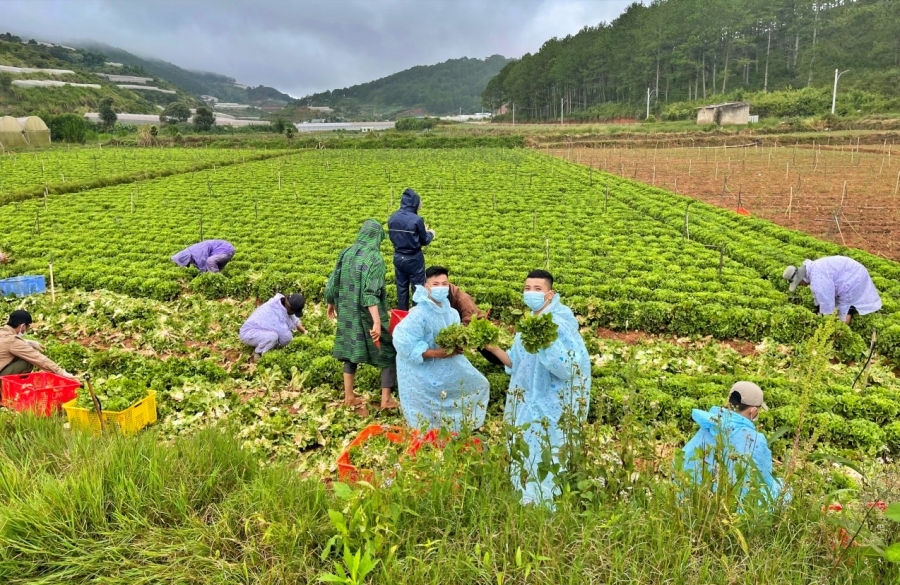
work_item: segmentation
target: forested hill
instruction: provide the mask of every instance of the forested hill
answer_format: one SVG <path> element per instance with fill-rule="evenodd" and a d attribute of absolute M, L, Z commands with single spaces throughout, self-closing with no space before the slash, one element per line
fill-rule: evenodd
<path fill-rule="evenodd" d="M 482 95 L 487 107 L 516 103 L 516 117 L 559 117 L 561 104 L 566 112 L 614 110 L 614 104 L 644 104 L 649 86 L 654 104 L 703 98 L 715 102 L 716 96 L 738 90 L 753 91 L 832 86 L 835 69 L 851 70 L 841 78 L 840 85 L 890 95 L 900 91 L 900 2 L 893 0 L 661 0 L 645 5 L 634 3 L 612 23 L 585 28 L 576 35 L 548 41 L 537 51 L 507 65 L 487 86 Z"/>
<path fill-rule="evenodd" d="M 389 116 L 402 110 L 420 110 L 424 113 L 439 115 L 455 113 L 473 113 L 481 109 L 481 94 L 487 84 L 510 60 L 502 56 L 495 55 L 485 59 L 470 58 L 452 59 L 435 65 L 414 67 L 374 81 L 342 89 L 311 95 L 301 99 L 300 104 L 310 106 L 329 106 L 340 110 L 343 114 L 351 116 L 355 113 L 375 111 L 378 117 Z"/>
<path fill-rule="evenodd" d="M 110 45 L 94 41 L 73 42 L 73 45 L 102 53 L 112 61 L 135 67 L 139 67 L 151 75 L 165 79 L 197 96 L 206 95 L 213 96 L 224 102 L 247 103 L 257 105 L 290 103 L 291 97 L 271 87 L 263 86 L 246 88 L 238 84 L 236 79 L 220 74 L 187 70 L 168 62 L 158 59 L 144 58 Z"/>

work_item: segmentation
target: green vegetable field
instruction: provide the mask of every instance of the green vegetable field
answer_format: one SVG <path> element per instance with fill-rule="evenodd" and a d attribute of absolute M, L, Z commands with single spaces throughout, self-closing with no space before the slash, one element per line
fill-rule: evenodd
<path fill-rule="evenodd" d="M 578 316 L 593 365 L 590 424 L 598 475 L 579 484 L 584 506 L 639 506 L 646 485 L 696 429 L 690 410 L 723 405 L 731 383 L 745 378 L 762 386 L 769 406 L 756 425 L 769 436 L 778 475 L 793 467 L 801 445 L 819 484 L 797 484 L 797 500 L 807 505 L 835 489 L 872 489 L 854 473 L 844 475 L 836 461 L 864 471 L 900 456 L 900 265 L 861 251 L 848 249 L 620 177 L 523 149 L 341 150 L 272 151 L 103 147 L 0 156 L 0 209 L 0 249 L 13 259 L 0 267 L 0 278 L 37 273 L 47 276 L 47 294 L 1 301 L 4 315 L 23 307 L 36 317 L 32 335 L 66 371 L 91 375 L 102 403 L 114 410 L 128 405 L 143 388 L 157 391 L 159 421 L 134 439 L 94 438 L 101 462 L 126 470 L 128 441 L 164 470 L 156 444 L 190 451 L 193 441 L 232 460 L 227 469 L 207 470 L 196 501 L 228 484 L 203 510 L 219 509 L 184 533 L 165 536 L 166 511 L 146 511 L 148 543 L 192 542 L 196 567 L 182 549 L 135 561 L 138 548 L 108 519 L 78 520 L 97 541 L 120 547 L 125 566 L 114 565 L 90 542 L 46 540 L 41 546 L 29 544 L 26 507 L 2 504 L 3 497 L 18 498 L 16 486 L 66 480 L 65 468 L 99 464 L 61 462 L 31 470 L 19 438 L 33 432 L 69 454 L 89 453 L 88 437 L 63 429 L 63 419 L 42 423 L 0 412 L 0 467 L 0 577 L 3 583 L 46 583 L 113 575 L 108 582 L 198 582 L 205 573 L 211 582 L 312 582 L 347 560 L 323 547 L 336 516 L 324 517 L 321 478 L 336 478 L 335 459 L 358 432 L 371 423 L 402 424 L 402 416 L 375 411 L 364 419 L 343 406 L 341 366 L 331 356 L 334 328 L 322 305 L 325 283 L 339 251 L 352 243 L 362 222 L 372 216 L 385 225 L 406 186 L 423 195 L 422 214 L 437 236 L 426 250 L 427 263 L 449 267 L 452 281 L 471 294 L 500 329 L 499 344 L 507 348 L 524 312 L 521 296 L 525 273 L 538 267 L 554 272 L 556 289 Z M 866 264 L 885 303 L 881 312 L 845 324 L 815 315 L 808 289 L 791 295 L 780 275 L 785 265 L 833 254 L 849 255 Z M 433 582 L 426 558 L 438 560 L 459 534 L 443 534 L 436 525 L 405 533 L 389 515 L 406 513 L 385 500 L 383 526 L 367 526 L 384 569 L 375 582 Z M 498 571 L 517 583 L 570 581 L 574 565 L 546 557 L 558 535 L 535 536 L 530 553 L 508 539 L 505 552 L 470 525 L 470 538 L 492 548 L 495 564 L 480 551 L 447 582 L 498 582 Z M 303 321 L 309 332 L 252 364 L 237 331 L 260 301 L 300 289 L 308 298 Z M 318 510 L 317 543 L 279 549 L 306 534 L 249 486 L 255 481 L 287 486 L 285 494 L 301 493 L 296 474 L 321 486 L 285 505 Z M 238 252 L 220 275 L 175 267 L 169 256 L 199 240 L 216 238 L 232 241 Z M 770 545 L 768 528 L 735 534 L 720 527 L 730 550 L 703 550 L 689 582 L 765 582 L 722 578 L 713 567 L 751 542 Z M 509 377 L 475 352 L 465 354 L 492 384 L 485 441 L 502 445 L 502 410 Z M 430 514 L 473 518 L 441 507 L 466 498 L 458 476 L 448 476 L 449 492 L 420 499 L 415 524 Z M 806 536 L 811 544 L 804 557 L 818 584 L 836 574 L 815 564 L 825 549 L 816 529 Z M 506 474 L 480 470 L 478 497 L 503 498 Z M 356 378 L 362 392 L 378 396 L 379 371 L 362 365 Z M 522 512 L 521 525 L 503 535 L 561 530 Z M 447 339 L 447 347 L 477 346 L 494 339 L 494 328 L 479 324 L 478 339 Z M 341 502 L 326 504 L 350 516 L 364 504 L 336 487 Z M 529 344 L 539 348 L 556 334 L 533 319 Z M 595 583 L 652 575 L 600 570 Z M 873 329 L 877 331 L 876 357 L 861 377 Z M 133 485 L 134 493 L 151 498 L 148 478 Z M 381 248 L 392 283 L 391 247 L 387 239 Z M 767 565 L 767 578 L 789 582 L 790 577 Z M 773 532 L 788 543 L 796 535 L 780 526 Z M 681 570 L 653 557 L 660 572 Z M 255 509 L 253 518 L 217 517 Z M 65 557 L 87 563 L 84 567 L 57 564 Z M 400 553 L 386 544 L 403 533 Z M 222 545 L 206 529 L 226 532 Z M 661 507 L 654 522 L 670 525 Z M 260 550 L 235 550 L 243 540 Z M 51 262 L 56 299 L 49 292 Z M 166 176 L 139 174 L 166 169 Z"/>

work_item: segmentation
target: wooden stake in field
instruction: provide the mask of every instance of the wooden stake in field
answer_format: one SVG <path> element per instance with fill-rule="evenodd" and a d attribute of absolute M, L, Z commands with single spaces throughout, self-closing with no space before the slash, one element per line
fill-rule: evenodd
<path fill-rule="evenodd" d="M 656 167 L 654 164 L 653 168 L 652 185 L 655 186 L 656 174 Z"/>
<path fill-rule="evenodd" d="M 546 270 L 550 270 L 550 253 L 549 238 L 545 238 L 546 254 Z"/>
<path fill-rule="evenodd" d="M 609 178 L 607 178 L 606 186 L 606 190 L 604 204 L 604 213 L 606 213 L 608 205 L 609 191 Z M 898 175 L 898 180 L 900 180 L 900 175 Z"/>
<path fill-rule="evenodd" d="M 789 201 L 786 213 L 788 220 L 792 219 L 791 218 L 792 205 L 793 193 L 793 188 L 791 185 L 790 190 Z"/>
<path fill-rule="evenodd" d="M 900 191 L 900 172 L 898 172 L 897 180 L 895 185 L 894 196 L 897 196 L 898 192 L 899 189 Z"/>
<path fill-rule="evenodd" d="M 51 261 L 49 264 L 49 273 L 51 289 L 51 301 L 55 303 L 55 284 L 54 280 L 53 265 Z"/>

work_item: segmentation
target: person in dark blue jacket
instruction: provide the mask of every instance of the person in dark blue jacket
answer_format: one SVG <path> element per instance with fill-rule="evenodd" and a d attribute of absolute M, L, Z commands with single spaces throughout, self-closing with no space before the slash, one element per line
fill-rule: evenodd
<path fill-rule="evenodd" d="M 418 214 L 421 204 L 421 198 L 413 189 L 407 188 L 402 195 L 400 209 L 390 216 L 388 223 L 389 236 L 395 251 L 393 259 L 398 300 L 398 308 L 405 311 L 409 309 L 410 299 L 410 289 L 415 290 L 415 285 L 425 285 L 425 262 L 422 248 L 432 242 L 436 232 L 427 228 L 424 221 Z"/>

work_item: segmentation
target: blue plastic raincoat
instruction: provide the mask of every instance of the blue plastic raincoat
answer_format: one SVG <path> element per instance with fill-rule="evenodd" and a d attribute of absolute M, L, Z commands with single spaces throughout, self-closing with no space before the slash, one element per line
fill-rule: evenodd
<path fill-rule="evenodd" d="M 558 327 L 558 339 L 548 348 L 533 354 L 526 352 L 521 341 L 521 334 L 517 334 L 509 354 L 512 364 L 507 370 L 511 377 L 505 408 L 505 421 L 523 432 L 521 437 L 527 445 L 527 454 L 517 449 L 515 436 L 510 442 L 512 484 L 522 492 L 522 503 L 549 502 L 559 493 L 554 474 L 548 473 L 540 482 L 539 464 L 546 446 L 550 445 L 553 463 L 559 463 L 558 452 L 566 438 L 560 423 L 564 413 L 571 414 L 573 423 L 585 421 L 589 407 L 591 380 L 590 357 L 579 331 L 578 322 L 570 309 L 561 303 L 558 294 L 544 311 L 550 313 Z"/>
<path fill-rule="evenodd" d="M 742 500 L 749 488 L 749 482 L 758 479 L 764 481 L 771 502 L 778 499 L 782 490 L 782 482 L 774 478 L 772 474 L 773 464 L 771 451 L 764 435 L 756 431 L 754 423 L 745 417 L 729 409 L 714 406 L 709 412 L 696 409 L 692 411 L 692 419 L 700 425 L 700 429 L 683 448 L 684 456 L 683 469 L 691 474 L 696 482 L 701 482 L 705 473 L 712 473 L 714 478 L 717 471 L 715 467 L 717 461 L 726 461 L 731 482 L 737 482 L 740 474 L 743 485 L 739 496 Z M 720 454 L 715 453 L 719 437 L 725 451 Z"/>
<path fill-rule="evenodd" d="M 417 303 L 408 314 L 394 329 L 393 344 L 397 351 L 398 390 L 401 407 L 407 423 L 410 427 L 420 429 L 426 426 L 430 429 L 444 428 L 457 432 L 464 428 L 477 428 L 483 425 L 489 396 L 489 381 L 462 355 L 438 359 L 423 359 L 422 355 L 425 351 L 439 348 L 435 341 L 440 331 L 448 326 L 460 323 L 459 313 L 446 300 L 439 306 L 429 299 L 427 289 L 417 285 L 413 300 Z"/>

